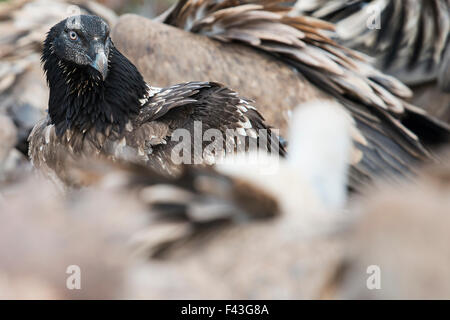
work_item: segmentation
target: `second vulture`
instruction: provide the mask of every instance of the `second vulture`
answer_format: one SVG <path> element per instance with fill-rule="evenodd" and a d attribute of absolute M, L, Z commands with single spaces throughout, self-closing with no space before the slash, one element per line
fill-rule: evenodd
<path fill-rule="evenodd" d="M 351 113 L 357 128 L 352 134 L 355 147 L 350 175 L 350 186 L 355 189 L 379 176 L 408 175 L 412 172 L 415 164 L 434 158 L 432 151 L 434 147 L 447 143 L 450 137 L 449 126 L 406 101 L 413 93 L 399 81 L 372 67 L 363 54 L 342 46 L 327 34 L 335 29 L 331 23 L 308 16 L 291 16 L 291 10 L 280 1 L 182 0 L 154 21 L 132 15 L 125 15 L 120 18 L 112 31 L 112 38 L 119 49 L 136 64 L 148 82 L 163 86 L 184 81 L 199 80 L 213 80 L 239 90 L 240 94 L 255 100 L 260 110 L 269 123 L 285 134 L 292 109 L 300 103 L 318 99 L 331 101 L 336 100 Z"/>

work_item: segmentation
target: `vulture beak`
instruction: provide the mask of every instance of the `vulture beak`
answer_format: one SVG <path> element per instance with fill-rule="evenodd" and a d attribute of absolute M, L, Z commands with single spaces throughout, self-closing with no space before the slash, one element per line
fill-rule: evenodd
<path fill-rule="evenodd" d="M 92 59 L 92 64 L 91 62 L 90 66 L 99 71 L 102 76 L 102 78 L 103 82 L 106 78 L 108 73 L 108 60 L 107 55 L 106 55 L 104 46 L 100 44 L 96 44 L 93 48 L 93 54 L 91 55 Z"/>

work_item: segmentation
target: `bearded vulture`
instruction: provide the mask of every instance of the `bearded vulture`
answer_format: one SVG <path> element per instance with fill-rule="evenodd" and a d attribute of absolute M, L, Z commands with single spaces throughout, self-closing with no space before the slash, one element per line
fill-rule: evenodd
<path fill-rule="evenodd" d="M 450 137 L 448 125 L 432 117 L 422 110 L 406 101 L 413 93 L 399 81 L 374 68 L 364 54 L 344 47 L 327 34 L 335 29 L 331 23 L 308 16 L 291 16 L 291 8 L 281 5 L 283 1 L 246 1 L 182 0 L 155 21 L 132 15 L 121 16 L 111 32 L 115 43 L 139 68 L 147 81 L 163 85 L 191 79 L 212 80 L 224 83 L 256 101 L 260 110 L 269 122 L 283 134 L 287 133 L 289 120 L 293 109 L 300 103 L 316 100 L 339 101 L 351 114 L 357 127 L 352 134 L 355 148 L 350 175 L 350 185 L 354 190 L 380 176 L 409 175 L 417 163 L 434 159 L 432 149 L 448 142 Z"/>
<path fill-rule="evenodd" d="M 71 161 L 96 156 L 142 163 L 163 174 L 177 175 L 181 163 L 212 164 L 217 158 L 237 150 L 247 150 L 251 147 L 268 148 L 278 154 L 284 155 L 284 150 L 276 135 L 265 125 L 263 118 L 253 106 L 235 92 L 217 83 L 211 82 L 194 82 L 184 83 L 165 88 L 157 88 L 149 86 L 136 68 L 114 45 L 110 37 L 108 24 L 98 16 L 81 15 L 67 18 L 51 28 L 44 43 L 42 60 L 50 91 L 48 115 L 34 126 L 29 138 L 29 154 L 34 166 L 40 169 L 57 182 L 61 181 L 70 186 L 77 183 L 70 179 L 68 165 Z"/>

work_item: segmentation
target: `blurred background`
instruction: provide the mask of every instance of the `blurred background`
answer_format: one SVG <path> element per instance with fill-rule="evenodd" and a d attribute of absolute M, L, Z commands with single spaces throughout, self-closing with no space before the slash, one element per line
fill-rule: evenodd
<path fill-rule="evenodd" d="M 130 13 L 134 13 L 142 15 L 147 17 L 152 18 L 158 15 L 167 9 L 171 5 L 177 1 L 173 0 L 154 0 L 150 1 L 140 0 L 97 0 L 97 2 L 101 4 L 114 10 L 117 14 Z"/>

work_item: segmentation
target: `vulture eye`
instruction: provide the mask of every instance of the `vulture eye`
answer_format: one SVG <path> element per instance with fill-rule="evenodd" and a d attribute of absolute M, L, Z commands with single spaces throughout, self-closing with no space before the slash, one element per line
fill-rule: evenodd
<path fill-rule="evenodd" d="M 72 40 L 76 40 L 78 37 L 77 33 L 73 31 L 70 31 L 69 34 L 70 39 Z"/>

